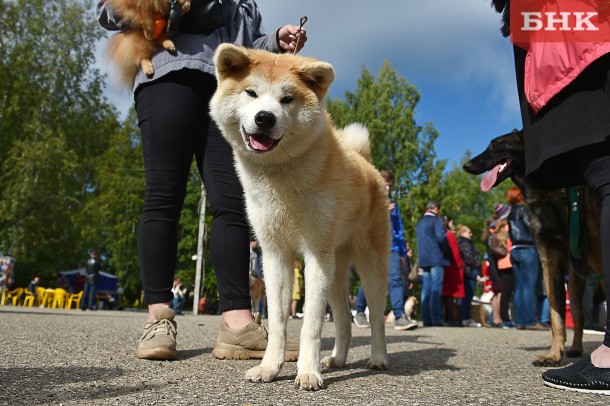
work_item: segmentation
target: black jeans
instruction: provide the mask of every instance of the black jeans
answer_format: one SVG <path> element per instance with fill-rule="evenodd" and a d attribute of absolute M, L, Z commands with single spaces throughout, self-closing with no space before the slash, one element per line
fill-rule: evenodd
<path fill-rule="evenodd" d="M 186 188 L 192 161 L 194 156 L 213 211 L 213 217 L 210 244 L 211 261 L 217 277 L 221 310 L 250 309 L 249 282 L 249 226 L 246 218 L 243 191 L 235 171 L 231 149 L 209 116 L 209 101 L 216 88 L 216 80 L 213 76 L 199 71 L 183 69 L 169 74 L 151 83 L 141 86 L 135 94 L 135 103 L 142 139 L 146 182 L 145 199 L 140 222 L 138 238 L 138 252 L 145 302 L 149 304 L 171 302 L 173 298 L 171 290 L 176 266 L 178 237 L 178 223 L 186 192 Z"/>
<path fill-rule="evenodd" d="M 501 291 L 500 312 L 501 317 L 503 322 L 507 322 L 512 321 L 509 313 L 510 303 L 513 295 L 515 282 L 514 278 L 513 267 L 505 269 L 499 271 L 502 287 Z"/>
<path fill-rule="evenodd" d="M 578 150 L 575 154 L 578 164 L 586 183 L 598 193 L 600 201 L 601 214 L 600 223 L 600 237 L 602 249 L 602 259 L 605 289 L 606 303 L 610 306 L 610 141 L 605 143 L 597 144 Z M 605 346 L 610 347 L 610 312 L 607 312 L 605 337 L 603 343 Z"/>

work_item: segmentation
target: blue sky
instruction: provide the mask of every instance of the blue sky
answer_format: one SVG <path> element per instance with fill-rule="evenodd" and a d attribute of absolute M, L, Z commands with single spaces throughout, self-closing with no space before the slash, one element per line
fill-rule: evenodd
<path fill-rule="evenodd" d="M 496 136 L 522 126 L 519 115 L 511 43 L 499 35 L 500 17 L 490 5 L 489 0 L 257 0 L 268 33 L 287 23 L 298 25 L 301 16 L 307 15 L 308 41 L 301 54 L 314 57 L 331 63 L 335 67 L 337 77 L 329 92 L 331 97 L 342 97 L 346 91 L 354 91 L 363 65 L 376 75 L 384 60 L 388 60 L 394 69 L 420 91 L 421 97 L 415 116 L 418 124 L 431 121 L 441 134 L 435 145 L 438 158 L 450 160 L 449 167 L 458 164 L 467 149 L 477 153 L 485 148 L 489 140 Z M 131 106 L 131 93 L 120 91 L 109 80 L 107 96 L 123 112 Z M 101 64 L 101 69 L 107 72 L 108 66 Z"/>

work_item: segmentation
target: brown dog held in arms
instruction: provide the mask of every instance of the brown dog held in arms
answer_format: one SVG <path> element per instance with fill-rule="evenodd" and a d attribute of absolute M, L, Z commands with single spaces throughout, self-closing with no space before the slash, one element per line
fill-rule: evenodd
<path fill-rule="evenodd" d="M 175 47 L 165 30 L 164 22 L 170 11 L 170 1 L 166 0 L 106 0 L 106 4 L 110 6 L 117 15 L 121 17 L 121 21 L 128 23 L 130 27 L 128 31 L 116 33 L 111 36 L 106 49 L 108 54 L 118 69 L 122 82 L 127 85 L 132 85 L 140 66 L 146 75 L 151 75 L 155 72 L 150 60 L 157 46 L 160 45 L 169 52 L 175 52 Z M 190 10 L 190 0 L 177 0 L 183 14 Z"/>
<path fill-rule="evenodd" d="M 466 172 L 476 175 L 488 172 L 481 182 L 481 188 L 486 192 L 509 177 L 524 193 L 527 205 L 532 213 L 532 225 L 531 230 L 542 266 L 543 276 L 551 310 L 552 344 L 548 355 L 537 358 L 532 364 L 539 366 L 555 366 L 559 364 L 565 349 L 566 336 L 565 323 L 565 265 L 568 261 L 568 234 L 569 204 L 566 189 L 544 190 L 535 188 L 525 178 L 525 157 L 523 135 L 521 131 L 514 130 L 491 141 L 486 150 L 466 163 L 463 168 Z M 582 187 L 580 192 L 584 226 L 589 249 L 586 263 L 578 264 L 579 274 L 586 270 L 591 270 L 596 274 L 601 274 L 601 251 L 599 231 L 600 213 L 598 198 L 590 188 Z M 571 309 L 574 321 L 574 334 L 572 346 L 567 352 L 567 357 L 581 357 L 583 352 L 582 338 L 583 334 L 583 311 L 582 304 L 585 279 L 577 275 L 570 262 L 568 286 L 571 298 Z"/>

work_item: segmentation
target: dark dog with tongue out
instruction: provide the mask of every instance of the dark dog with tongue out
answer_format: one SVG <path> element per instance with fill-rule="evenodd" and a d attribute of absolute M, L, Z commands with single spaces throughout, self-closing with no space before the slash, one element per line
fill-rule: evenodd
<path fill-rule="evenodd" d="M 493 139 L 485 150 L 465 164 L 463 168 L 466 172 L 476 175 L 484 174 L 481 183 L 481 189 L 486 192 L 510 177 L 523 192 L 528 206 L 532 213 L 532 233 L 541 262 L 544 280 L 551 310 L 552 345 L 548 355 L 538 357 L 533 363 L 538 366 L 555 366 L 559 364 L 564 353 L 566 337 L 565 322 L 566 307 L 565 292 L 565 268 L 568 261 L 568 227 L 570 203 L 565 189 L 545 190 L 535 188 L 525 177 L 525 157 L 523 132 L 515 130 L 509 133 Z M 568 357 L 582 357 L 583 313 L 582 303 L 585 280 L 582 276 L 585 271 L 601 274 L 601 251 L 599 235 L 600 212 L 597 198 L 592 190 L 582 186 L 579 190 L 582 215 L 582 229 L 584 228 L 589 247 L 585 262 L 578 264 L 578 276 L 570 263 L 569 270 L 569 288 L 571 299 L 571 310 L 574 321 L 574 334 L 572 346 L 567 352 Z"/>

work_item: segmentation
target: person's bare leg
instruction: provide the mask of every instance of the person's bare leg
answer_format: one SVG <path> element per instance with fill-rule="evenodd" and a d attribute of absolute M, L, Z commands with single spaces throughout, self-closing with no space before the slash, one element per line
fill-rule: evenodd
<path fill-rule="evenodd" d="M 164 307 L 170 307 L 170 302 L 164 302 L 166 303 L 161 303 L 149 304 L 148 307 L 148 317 L 147 322 L 152 322 L 156 321 L 155 316 L 154 318 L 153 313 L 154 309 Z"/>
<path fill-rule="evenodd" d="M 254 321 L 254 319 L 250 309 L 240 309 L 236 310 L 231 310 L 223 312 L 222 317 L 225 322 L 230 329 L 235 330 L 240 330 L 248 325 Z"/>
<path fill-rule="evenodd" d="M 591 361 L 594 366 L 600 368 L 610 368 L 610 348 L 604 345 L 600 345 L 598 348 L 591 353 Z"/>
<path fill-rule="evenodd" d="M 501 324 L 502 322 L 501 314 L 500 313 L 500 309 L 501 293 L 497 293 L 492 299 L 492 303 L 493 321 L 494 324 Z"/>

